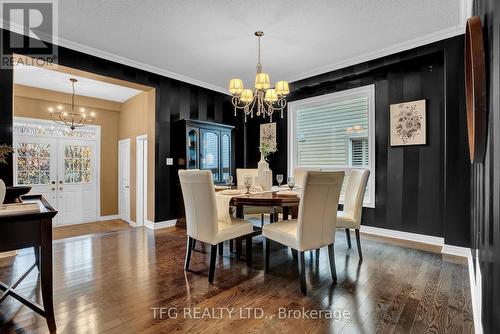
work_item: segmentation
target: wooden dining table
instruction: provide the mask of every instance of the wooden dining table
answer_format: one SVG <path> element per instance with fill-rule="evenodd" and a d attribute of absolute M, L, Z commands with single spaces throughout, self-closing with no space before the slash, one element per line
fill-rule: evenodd
<path fill-rule="evenodd" d="M 283 220 L 287 220 L 291 214 L 292 220 L 298 217 L 298 208 L 300 201 L 300 196 L 280 195 L 276 190 L 271 192 L 261 192 L 252 194 L 236 195 L 231 200 L 229 204 L 236 207 L 236 217 L 243 219 L 244 217 L 244 207 L 246 206 L 259 207 L 257 206 L 268 207 L 281 208 L 283 217 Z M 236 241 L 236 256 L 238 260 L 241 254 L 242 246 L 242 238 L 238 238 Z M 259 235 L 262 231 L 260 227 L 254 226 L 253 236 Z M 272 223 L 278 220 L 278 213 L 270 216 L 270 222 Z M 233 243 L 231 239 L 230 244 L 230 249 L 233 250 Z"/>

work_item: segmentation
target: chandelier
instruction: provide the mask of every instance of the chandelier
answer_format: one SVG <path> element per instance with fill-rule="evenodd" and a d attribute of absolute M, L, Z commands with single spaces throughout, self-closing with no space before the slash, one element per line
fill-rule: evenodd
<path fill-rule="evenodd" d="M 78 127 L 82 127 L 86 125 L 94 120 L 95 114 L 93 111 L 89 113 L 82 107 L 77 111 L 75 107 L 75 84 L 78 80 L 74 78 L 70 78 L 72 86 L 71 109 L 70 111 L 66 111 L 62 105 L 58 105 L 56 109 L 52 107 L 48 108 L 51 118 L 56 123 L 64 125 L 69 126 L 71 130 L 75 130 Z"/>
<path fill-rule="evenodd" d="M 232 96 L 232 103 L 234 107 L 235 117 L 237 114 L 237 110 L 243 110 L 246 123 L 248 114 L 252 118 L 255 110 L 256 115 L 265 118 L 267 115 L 272 123 L 272 116 L 274 112 L 280 112 L 283 119 L 283 111 L 287 104 L 286 95 L 289 94 L 289 85 L 287 81 L 280 81 L 276 82 L 275 87 L 271 89 L 269 74 L 262 71 L 261 56 L 261 38 L 264 34 L 261 30 L 254 33 L 258 39 L 258 55 L 257 72 L 254 85 L 255 91 L 251 89 L 245 88 L 241 79 L 231 79 L 229 83 L 229 91 Z"/>

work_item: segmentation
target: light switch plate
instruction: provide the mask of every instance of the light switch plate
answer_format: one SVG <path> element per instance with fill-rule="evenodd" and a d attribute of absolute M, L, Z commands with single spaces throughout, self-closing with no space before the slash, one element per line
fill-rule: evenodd
<path fill-rule="evenodd" d="M 166 165 L 170 165 L 169 166 L 173 165 L 173 158 L 166 158 Z"/>

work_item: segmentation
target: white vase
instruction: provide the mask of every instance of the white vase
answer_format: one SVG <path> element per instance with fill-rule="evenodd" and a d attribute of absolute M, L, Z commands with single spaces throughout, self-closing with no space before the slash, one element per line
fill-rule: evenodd
<path fill-rule="evenodd" d="M 264 191 L 266 191 L 271 190 L 272 186 L 272 172 L 269 167 L 269 165 L 262 154 L 261 153 L 261 158 L 259 162 L 258 163 L 258 174 L 259 184 Z"/>
<path fill-rule="evenodd" d="M 0 204 L 3 204 L 3 202 L 5 198 L 6 190 L 6 186 L 4 182 L 0 178 Z"/>

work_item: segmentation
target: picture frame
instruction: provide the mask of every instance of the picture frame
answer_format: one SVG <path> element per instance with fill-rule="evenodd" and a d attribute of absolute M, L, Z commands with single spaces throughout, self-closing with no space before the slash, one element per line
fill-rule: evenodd
<path fill-rule="evenodd" d="M 399 103 L 390 105 L 390 122 L 389 126 L 390 132 L 390 146 L 400 146 L 423 145 L 427 144 L 427 131 L 426 99 L 412 101 Z"/>

